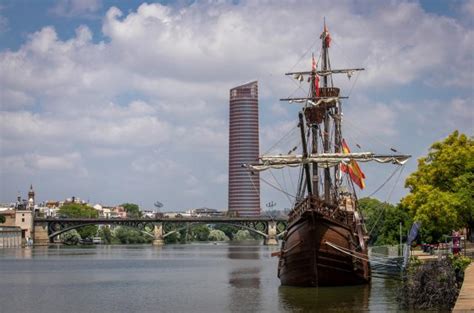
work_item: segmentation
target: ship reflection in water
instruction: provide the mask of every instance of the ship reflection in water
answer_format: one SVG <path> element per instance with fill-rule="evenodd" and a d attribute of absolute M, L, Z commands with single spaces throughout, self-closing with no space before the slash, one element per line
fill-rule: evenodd
<path fill-rule="evenodd" d="M 256 260 L 260 259 L 260 254 L 262 251 L 261 247 L 258 241 L 252 240 L 245 240 L 247 241 L 233 242 L 229 242 L 227 255 L 228 259 Z"/>
<path fill-rule="evenodd" d="M 256 260 L 260 259 L 261 248 L 255 245 L 255 242 L 248 242 L 250 243 L 244 242 L 229 243 L 227 257 L 233 262 L 240 264 L 236 269 L 232 270 L 229 274 L 230 296 L 231 302 L 229 306 L 230 312 L 242 312 L 242 308 L 241 303 L 247 303 L 251 304 L 247 307 L 247 313 L 250 306 L 252 308 L 251 312 L 258 312 L 262 310 L 261 287 L 261 266 L 255 266 L 255 259 Z M 248 263 L 251 262 L 254 266 L 249 267 L 246 263 Z"/>
<path fill-rule="evenodd" d="M 279 286 L 279 292 L 280 306 L 282 311 L 287 312 L 363 312 L 369 311 L 369 299 L 371 290 L 369 285 L 362 285 L 358 286 L 336 287 L 303 288 L 299 287 Z"/>

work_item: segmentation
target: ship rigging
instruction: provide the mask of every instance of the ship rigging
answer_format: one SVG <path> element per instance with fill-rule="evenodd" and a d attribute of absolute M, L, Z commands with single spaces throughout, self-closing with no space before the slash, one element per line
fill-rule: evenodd
<path fill-rule="evenodd" d="M 340 89 L 333 85 L 333 74 L 346 74 L 349 78 L 356 72 L 362 72 L 365 68 L 332 69 L 329 54 L 331 37 L 325 24 L 321 37 L 321 70 L 313 55 L 311 70 L 285 73 L 300 82 L 309 82 L 309 89 L 307 97 L 291 97 L 280 100 L 303 105 L 298 115 L 298 124 L 302 150 L 300 154 L 293 154 L 295 147 L 286 155 L 263 155 L 253 164 L 244 164 L 251 172 L 290 167 L 302 167 L 294 206 L 289 214 L 288 228 L 284 236 L 279 256 L 278 275 L 283 285 L 302 286 L 327 286 L 361 284 L 370 281 L 367 241 L 369 237 L 365 227 L 363 217 L 358 207 L 354 184 L 363 189 L 365 176 L 357 163 L 370 161 L 403 165 L 410 156 L 401 154 L 381 154 L 370 152 L 351 152 L 342 135 L 342 100 L 349 97 L 340 95 Z M 345 184 L 343 177 L 348 177 Z"/>

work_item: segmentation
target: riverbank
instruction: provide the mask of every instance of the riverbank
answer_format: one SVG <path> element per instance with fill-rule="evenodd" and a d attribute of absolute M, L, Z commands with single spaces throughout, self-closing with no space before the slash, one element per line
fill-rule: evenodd
<path fill-rule="evenodd" d="M 454 308 L 452 312 L 455 313 L 470 312 L 474 312 L 474 263 L 471 263 L 465 271 L 464 276 L 464 281 L 462 285 L 461 289 Z"/>

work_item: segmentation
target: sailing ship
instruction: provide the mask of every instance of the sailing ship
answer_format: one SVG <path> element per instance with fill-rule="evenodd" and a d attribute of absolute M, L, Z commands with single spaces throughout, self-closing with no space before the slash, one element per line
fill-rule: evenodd
<path fill-rule="evenodd" d="M 324 30 L 320 37 L 322 44 L 320 60 L 322 64 L 320 70 L 313 54 L 311 71 L 285 73 L 302 82 L 309 82 L 308 97 L 280 99 L 284 101 L 302 104 L 302 109 L 298 115 L 302 150 L 302 154 L 295 154 L 291 151 L 288 155 L 261 156 L 256 164 L 246 164 L 250 171 L 260 171 L 288 167 L 301 167 L 300 186 L 294 206 L 289 214 L 287 229 L 283 236 L 281 251 L 274 254 L 279 257 L 278 274 L 282 285 L 297 286 L 332 286 L 351 285 L 369 283 L 371 276 L 367 243 L 369 238 L 362 215 L 359 209 L 354 184 L 364 188 L 364 175 L 357 162 L 375 161 L 381 163 L 404 164 L 410 155 L 378 154 L 367 152 L 351 153 L 342 135 L 342 99 L 348 98 L 340 95 L 340 88 L 334 87 L 332 76 L 336 74 L 345 74 L 349 77 L 364 68 L 332 69 L 330 65 L 329 50 L 332 39 L 324 22 Z"/>

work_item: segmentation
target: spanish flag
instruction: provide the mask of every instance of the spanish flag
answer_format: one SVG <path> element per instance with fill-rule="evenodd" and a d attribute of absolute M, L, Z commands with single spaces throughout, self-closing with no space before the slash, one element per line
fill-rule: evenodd
<path fill-rule="evenodd" d="M 366 188 L 365 187 L 365 184 L 364 179 L 366 178 L 364 174 L 361 170 L 358 164 L 355 160 L 350 160 L 349 164 L 341 164 L 341 171 L 348 173 L 352 181 L 358 186 L 362 189 Z M 342 149 L 344 154 L 349 154 L 350 150 L 344 139 L 342 139 Z"/>

